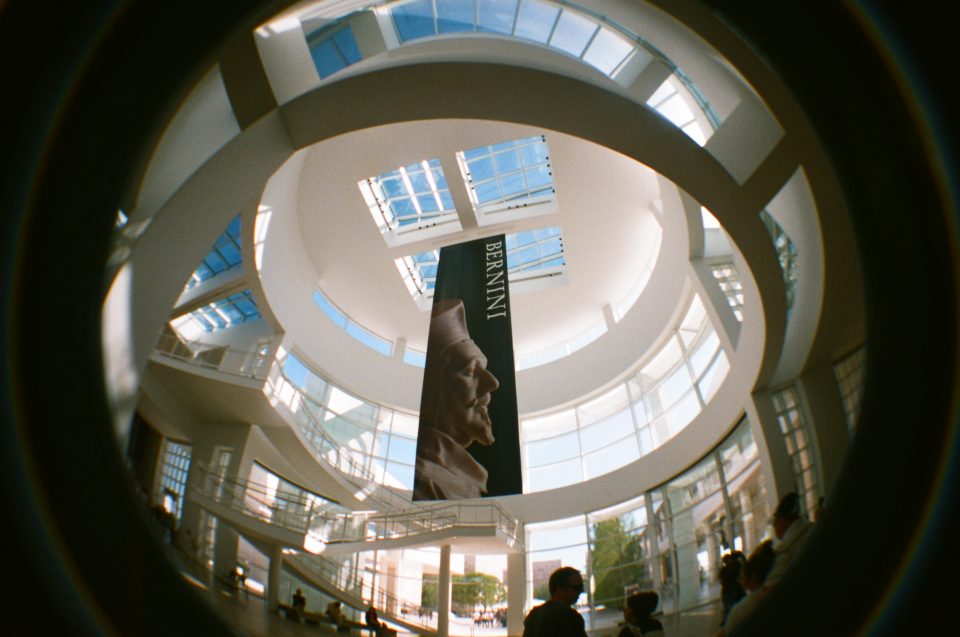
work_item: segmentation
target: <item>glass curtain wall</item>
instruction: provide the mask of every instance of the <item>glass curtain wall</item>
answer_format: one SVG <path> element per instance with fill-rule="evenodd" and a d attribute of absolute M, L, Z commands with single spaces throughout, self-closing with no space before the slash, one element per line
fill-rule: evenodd
<path fill-rule="evenodd" d="M 686 427 L 712 398 L 729 372 L 729 361 L 698 295 L 692 297 L 685 314 L 661 349 L 641 367 L 605 393 L 570 409 L 521 420 L 525 493 L 561 487 L 591 479 L 621 467 L 653 451 Z M 418 422 L 417 416 L 383 407 L 354 396 L 322 378 L 293 353 L 280 352 L 281 363 L 272 370 L 268 384 L 275 401 L 287 406 L 296 420 L 300 433 L 318 456 L 348 475 L 403 491 L 412 490 Z"/>
<path fill-rule="evenodd" d="M 656 449 L 688 425 L 713 397 L 729 370 L 729 362 L 699 297 L 694 295 L 684 316 L 670 337 L 658 352 L 624 382 L 574 408 L 521 421 L 526 493 L 566 486 L 602 475 L 632 462 Z"/>
<path fill-rule="evenodd" d="M 617 506 L 554 521 L 526 525 L 526 577 L 528 609 L 547 596 L 546 581 L 552 571 L 564 565 L 579 569 L 588 581 L 588 592 L 580 599 L 580 609 L 592 630 L 615 627 L 623 616 L 619 610 L 627 595 L 637 590 L 654 589 L 660 594 L 663 613 L 683 612 L 720 601 L 719 571 L 722 554 L 732 550 L 748 552 L 772 534 L 767 523 L 770 514 L 757 446 L 745 417 L 717 448 L 692 467 L 670 481 Z"/>

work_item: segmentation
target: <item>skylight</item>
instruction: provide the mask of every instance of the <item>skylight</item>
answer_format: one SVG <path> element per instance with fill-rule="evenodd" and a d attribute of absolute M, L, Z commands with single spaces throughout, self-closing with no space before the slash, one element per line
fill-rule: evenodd
<path fill-rule="evenodd" d="M 334 324 L 356 340 L 384 356 L 389 357 L 393 354 L 393 342 L 379 336 L 360 325 L 351 319 L 327 298 L 325 294 L 318 289 L 313 292 L 313 299 L 315 303 L 327 316 Z"/>
<path fill-rule="evenodd" d="M 399 39 L 403 44 L 422 38 L 449 33 L 473 32 L 503 34 L 530 41 L 556 49 L 581 60 L 609 76 L 614 75 L 626 62 L 637 48 L 636 43 L 621 33 L 584 14 L 551 2 L 540 0 L 414 0 L 393 5 L 390 11 Z"/>
<path fill-rule="evenodd" d="M 195 340 L 199 335 L 227 328 L 237 324 L 259 319 L 261 315 L 254 300 L 250 288 L 241 292 L 235 293 L 207 304 L 189 313 L 172 320 L 171 325 L 179 335 L 188 340 Z"/>
<path fill-rule="evenodd" d="M 683 83 L 671 76 L 660 86 L 648 100 L 646 104 L 655 110 L 662 116 L 679 128 L 698 144 L 703 147 L 708 139 L 689 104 L 693 102 L 692 98 L 686 100 L 680 91 Z"/>
<path fill-rule="evenodd" d="M 796 294 L 797 280 L 797 250 L 795 244 L 767 210 L 762 210 L 760 216 L 772 239 L 776 250 L 785 285 L 788 314 L 792 309 Z"/>
<path fill-rule="evenodd" d="M 563 243 L 559 226 L 528 231 L 507 235 L 506 239 L 507 251 L 507 266 L 509 275 L 525 275 L 532 272 L 556 268 L 560 268 L 565 265 Z"/>
<path fill-rule="evenodd" d="M 506 235 L 508 278 L 513 285 L 533 279 L 554 277 L 563 273 L 565 264 L 560 227 L 545 228 Z M 431 250 L 396 259 L 395 264 L 408 291 L 421 309 L 425 310 L 429 309 L 433 295 L 439 258 L 439 250 Z"/>
<path fill-rule="evenodd" d="M 307 36 L 307 41 L 310 52 L 320 78 L 324 79 L 337 72 L 361 60 L 362 58 L 351 27 L 345 24 L 337 24 L 332 27 L 328 26 L 314 32 Z"/>
<path fill-rule="evenodd" d="M 510 220 L 517 217 L 548 213 L 556 211 L 556 200 L 551 162 L 545 136 L 539 135 L 461 151 L 457 155 L 480 226 Z M 508 211 L 522 211 L 522 214 L 502 214 Z"/>
<path fill-rule="evenodd" d="M 240 232 L 241 226 L 240 215 L 236 215 L 215 243 L 213 247 L 203 260 L 199 267 L 194 272 L 186 285 L 188 289 L 242 263 L 240 248 Z"/>
<path fill-rule="evenodd" d="M 408 165 L 359 182 L 359 187 L 372 216 L 380 231 L 391 245 L 425 238 L 428 234 L 420 232 L 402 239 L 401 235 L 431 229 L 429 237 L 461 230 L 455 207 L 439 159 L 431 159 Z"/>

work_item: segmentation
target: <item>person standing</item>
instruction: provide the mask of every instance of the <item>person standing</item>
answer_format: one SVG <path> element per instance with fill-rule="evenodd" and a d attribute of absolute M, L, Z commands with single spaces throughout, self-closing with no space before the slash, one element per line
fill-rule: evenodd
<path fill-rule="evenodd" d="M 297 588 L 292 597 L 292 608 L 295 616 L 298 621 L 302 621 L 304 617 L 306 606 L 306 599 L 300 588 Z"/>
<path fill-rule="evenodd" d="M 562 567 L 551 574 L 548 582 L 550 599 L 530 611 L 524 620 L 523 637 L 586 637 L 585 624 L 582 617 L 572 606 L 584 591 L 584 582 L 581 574 L 577 569 L 570 567 Z"/>
<path fill-rule="evenodd" d="M 718 636 L 722 637 L 749 615 L 760 602 L 768 590 L 764 585 L 777 559 L 778 559 L 771 540 L 767 540 L 754 549 L 742 567 L 740 573 L 741 584 L 747 595 L 734 605 L 731 609 Z"/>
<path fill-rule="evenodd" d="M 773 515 L 773 526 L 776 539 L 774 550 L 776 554 L 776 559 L 770 572 L 765 581 L 765 586 L 769 588 L 777 584 L 787 570 L 808 535 L 814 524 L 802 516 L 800 509 L 800 499 L 797 493 L 792 492 L 785 495 L 780 501 Z"/>

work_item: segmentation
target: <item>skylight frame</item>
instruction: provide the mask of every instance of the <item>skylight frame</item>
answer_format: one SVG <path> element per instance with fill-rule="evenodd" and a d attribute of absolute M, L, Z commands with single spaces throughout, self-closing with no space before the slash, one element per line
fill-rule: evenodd
<path fill-rule="evenodd" d="M 361 61 L 363 57 L 352 29 L 348 21 L 343 19 L 305 34 L 307 45 L 315 68 L 321 80 L 325 80 L 335 74 Z M 322 50 L 326 44 L 330 46 L 328 50 Z"/>
<path fill-rule="evenodd" d="M 549 148 L 545 135 L 541 134 L 496 143 L 459 151 L 456 156 L 478 224 L 483 226 L 526 218 L 537 215 L 554 213 L 559 209 Z"/>
<path fill-rule="evenodd" d="M 513 16 L 507 20 L 499 19 L 485 11 L 493 4 L 488 0 L 470 0 L 452 5 L 473 5 L 472 20 L 467 22 L 446 14 L 438 0 L 408 0 L 388 4 L 387 9 L 392 26 L 401 45 L 425 38 L 454 33 L 475 33 L 507 36 L 548 47 L 579 60 L 613 79 L 642 46 L 635 38 L 589 12 L 573 8 L 564 3 L 552 2 L 548 0 L 517 0 L 513 4 Z M 593 27 L 585 38 L 568 27 L 574 23 L 589 23 Z M 412 9 L 413 5 L 419 5 L 420 13 L 414 13 Z M 545 21 L 538 19 L 541 14 L 549 18 Z M 580 42 L 576 47 L 574 39 Z"/>
<path fill-rule="evenodd" d="M 506 235 L 506 253 L 508 277 L 513 292 L 530 290 L 530 282 L 538 282 L 554 279 L 557 285 L 565 282 L 565 260 L 562 233 L 559 225 Z M 431 309 L 439 257 L 439 248 L 396 258 L 395 264 L 408 292 L 423 312 Z M 536 257 L 517 263 L 518 254 L 531 249 L 536 249 Z"/>
<path fill-rule="evenodd" d="M 360 181 L 358 186 L 370 213 L 380 232 L 389 245 L 393 246 L 462 230 L 454 200 L 439 160 L 436 158 L 415 162 Z"/>
<path fill-rule="evenodd" d="M 189 341 L 195 340 L 201 334 L 214 332 L 232 327 L 236 325 L 260 319 L 261 313 L 253 297 L 251 288 L 242 291 L 233 293 L 205 304 L 189 312 L 171 320 L 170 325 L 179 335 Z"/>
<path fill-rule="evenodd" d="M 239 214 L 233 218 L 224 231 L 218 238 L 199 266 L 192 274 L 185 287 L 189 289 L 226 271 L 231 270 L 242 265 L 241 240 L 241 219 Z"/>

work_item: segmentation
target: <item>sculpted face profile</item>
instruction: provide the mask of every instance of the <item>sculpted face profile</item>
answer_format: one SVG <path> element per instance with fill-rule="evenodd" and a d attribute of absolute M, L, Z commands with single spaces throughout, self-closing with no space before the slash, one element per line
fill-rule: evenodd
<path fill-rule="evenodd" d="M 425 368 L 413 499 L 454 499 L 480 497 L 486 493 L 487 471 L 465 449 L 472 444 L 490 445 L 494 443 L 492 423 L 488 410 L 492 394 L 499 386 L 498 379 L 487 370 L 487 358 L 470 337 L 467 327 L 463 302 L 459 298 L 437 302 L 433 309 L 428 340 L 428 356 Z"/>

